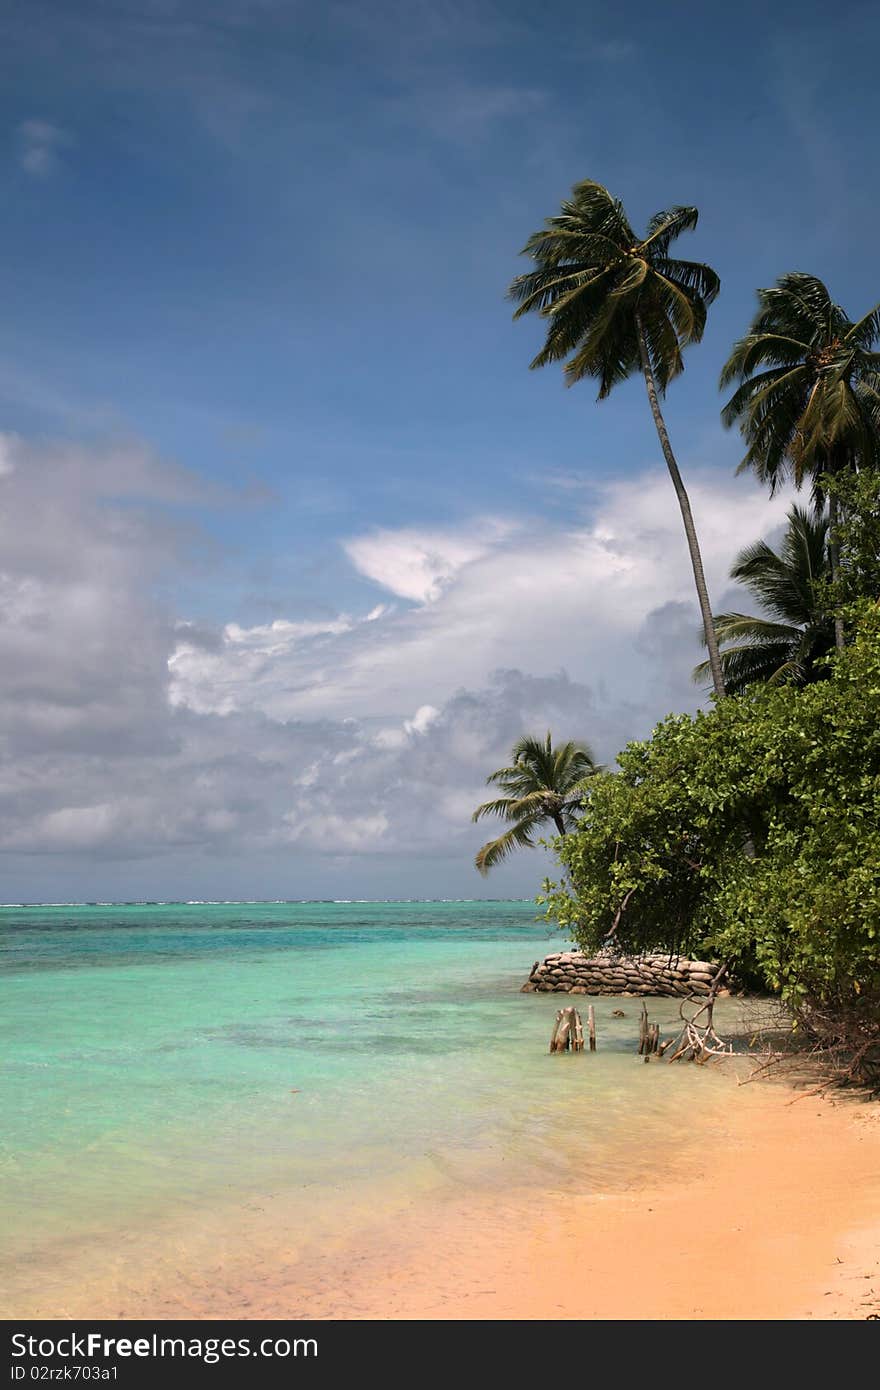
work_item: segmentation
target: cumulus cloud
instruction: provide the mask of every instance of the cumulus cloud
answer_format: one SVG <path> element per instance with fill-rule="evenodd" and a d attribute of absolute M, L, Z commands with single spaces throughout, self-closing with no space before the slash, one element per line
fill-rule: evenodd
<path fill-rule="evenodd" d="M 440 530 L 411 528 L 380 529 L 344 542 L 344 549 L 355 567 L 361 574 L 397 596 L 422 603 L 435 601 L 453 581 L 462 568 L 481 558 L 519 529 L 516 523 L 491 517 L 465 528 Z"/>
<path fill-rule="evenodd" d="M 693 703 L 689 670 L 701 658 L 692 576 L 675 498 L 664 474 L 655 473 L 605 487 L 591 523 L 567 529 L 494 518 L 452 533 L 406 527 L 347 540 L 343 549 L 360 573 L 411 605 L 376 608 L 371 625 L 342 618 L 335 632 L 329 623 L 315 639 L 275 643 L 267 661 L 264 628 L 225 633 L 221 650 L 208 656 L 182 647 L 173 660 L 173 699 L 180 705 L 204 712 L 249 708 L 276 718 L 333 717 L 386 718 L 449 698 L 462 684 L 479 688 L 490 671 L 523 661 L 538 674 L 565 668 L 574 678 L 607 690 L 610 698 L 626 704 L 663 670 L 661 697 Z M 715 593 L 728 588 L 727 571 L 735 550 L 776 526 L 784 517 L 786 498 L 769 498 L 740 479 L 723 480 L 696 478 L 691 497 L 700 530 L 708 580 Z M 674 603 L 682 640 L 675 648 L 649 637 L 658 610 Z M 260 654 L 254 659 L 249 631 Z"/>
<path fill-rule="evenodd" d="M 29 119 L 20 123 L 17 129 L 19 149 L 19 162 L 26 172 L 38 178 L 44 178 L 52 174 L 59 166 L 61 153 L 73 143 L 71 133 L 45 119 Z"/>
<path fill-rule="evenodd" d="M 181 502 L 200 499 L 199 480 L 131 443 L 89 450 L 0 436 L 0 749 L 0 846 L 7 870 L 32 899 L 47 896 L 44 864 L 101 865 L 100 881 L 122 882 L 112 865 L 148 861 L 161 881 L 207 855 L 212 883 L 232 861 L 250 864 L 249 892 L 272 896 L 284 866 L 298 863 L 301 892 L 316 892 L 315 865 L 324 862 L 376 892 L 402 882 L 399 864 L 438 864 L 435 886 L 453 895 L 479 887 L 469 865 L 485 827 L 470 825 L 470 811 L 485 795 L 484 779 L 522 731 L 586 738 L 602 762 L 669 709 L 692 707 L 699 698 L 688 672 L 700 655 L 697 611 L 677 510 L 666 478 L 653 474 L 605 488 L 591 521 L 565 530 L 512 518 L 477 519 L 456 529 L 406 527 L 347 538 L 337 559 L 371 580 L 391 601 L 319 618 L 292 615 L 249 627 L 193 621 L 160 598 L 173 574 L 182 585 L 199 537 L 179 520 Z M 786 506 L 739 481 L 696 479 L 693 496 L 710 582 L 720 594 L 735 549 L 778 525 Z M 536 868 L 520 866 L 517 892 L 534 884 Z M 386 879 L 376 878 L 378 861 L 389 864 Z"/>
<path fill-rule="evenodd" d="M 485 837 L 485 827 L 470 824 L 471 811 L 485 796 L 485 773 L 507 760 L 512 743 L 525 728 L 542 732 L 550 722 L 560 737 L 578 735 L 588 722 L 603 745 L 610 747 L 624 726 L 620 710 L 603 708 L 592 689 L 572 681 L 563 671 L 543 677 L 508 668 L 490 673 L 479 689 L 458 690 L 440 707 L 422 707 L 396 728 L 371 733 L 369 724 L 349 724 L 350 746 L 343 755 L 332 749 L 318 751 L 303 785 L 296 788 L 285 815 L 281 838 L 316 853 L 399 854 L 428 858 L 455 856 L 460 862 L 465 883 L 473 853 Z"/>
<path fill-rule="evenodd" d="M 280 719 L 321 709 L 322 693 L 332 680 L 335 657 L 364 624 L 375 623 L 390 610 L 384 605 L 377 605 L 361 618 L 342 613 L 325 621 L 307 620 L 295 622 L 282 619 L 248 628 L 230 622 L 217 634 L 206 634 L 186 621 L 177 624 L 178 639 L 168 662 L 171 679 L 169 698 L 172 705 L 185 707 L 202 714 L 226 714 L 249 709 Z"/>

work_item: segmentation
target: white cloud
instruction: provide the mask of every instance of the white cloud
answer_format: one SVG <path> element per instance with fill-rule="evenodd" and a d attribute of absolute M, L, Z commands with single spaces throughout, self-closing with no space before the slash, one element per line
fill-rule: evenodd
<path fill-rule="evenodd" d="M 359 573 L 398 596 L 419 603 L 435 602 L 463 568 L 484 556 L 496 545 L 518 529 L 517 524 L 498 518 L 486 518 L 477 524 L 456 530 L 404 528 L 395 530 L 383 529 L 344 542 L 345 552 Z"/>
<path fill-rule="evenodd" d="M 44 178 L 52 174 L 58 168 L 61 153 L 74 142 L 70 132 L 44 119 L 29 119 L 20 123 L 17 129 L 19 145 L 19 162 L 24 170 L 35 177 Z"/>
<path fill-rule="evenodd" d="M 349 539 L 344 548 L 356 568 L 402 600 L 364 612 L 213 628 L 175 619 L 153 589 L 178 574 L 195 538 L 165 507 L 199 495 L 196 481 L 133 444 L 89 452 L 66 444 L 37 446 L 8 435 L 0 441 L 0 663 L 5 675 L 0 697 L 0 844 L 9 883 L 24 883 L 31 898 L 50 896 L 33 864 L 99 865 L 103 884 L 117 861 L 156 860 L 185 874 L 195 855 L 212 855 L 209 883 L 233 860 L 264 866 L 249 891 L 271 895 L 284 865 L 299 864 L 296 890 L 309 893 L 316 864 L 354 862 L 361 883 L 371 860 L 389 857 L 385 892 L 418 862 L 447 864 L 434 888 L 451 893 L 473 889 L 470 863 L 485 827 L 470 825 L 470 810 L 484 798 L 486 773 L 503 762 L 522 731 L 587 738 L 603 762 L 669 709 L 693 706 L 699 697 L 688 676 L 700 654 L 691 576 L 674 497 L 665 477 L 655 472 L 605 488 L 591 521 L 564 529 L 507 519 L 477 519 L 459 528 L 402 528 Z M 781 521 L 786 500 L 769 501 L 746 481 L 703 477 L 691 481 L 710 583 L 720 597 L 734 552 Z M 526 862 L 498 880 L 527 890 L 541 874 Z"/>
<path fill-rule="evenodd" d="M 645 688 L 645 652 L 637 644 L 650 615 L 670 602 L 687 607 L 693 654 L 681 663 L 676 690 L 683 701 L 692 696 L 688 669 L 700 659 L 693 581 L 678 508 L 666 475 L 658 471 L 604 487 L 591 523 L 567 529 L 497 520 L 466 525 L 458 532 L 400 528 L 345 541 L 345 550 L 361 574 L 421 606 L 387 611 L 369 625 L 340 617 L 338 631 L 329 622 L 321 638 L 274 644 L 268 660 L 263 629 L 254 629 L 257 660 L 246 633 L 213 654 L 181 650 L 172 662 L 174 701 L 201 712 L 248 708 L 281 719 L 316 717 L 383 719 L 385 746 L 402 746 L 407 711 L 446 700 L 462 685 L 480 687 L 491 670 L 517 664 L 544 675 L 564 668 L 577 680 L 601 684 L 622 701 Z M 690 484 L 710 593 L 728 589 L 727 571 L 738 548 L 779 525 L 789 502 L 784 496 L 770 499 L 746 480 L 696 474 Z M 388 714 L 398 717 L 389 729 Z"/>
<path fill-rule="evenodd" d="M 404 727 L 407 734 L 423 734 L 439 719 L 440 711 L 431 705 L 422 705 L 416 712 L 412 720 L 405 721 Z"/>
<path fill-rule="evenodd" d="M 374 736 L 372 741 L 375 747 L 391 749 L 404 747 L 411 739 L 425 734 L 440 716 L 440 711 L 435 707 L 428 704 L 419 707 L 412 719 L 405 719 L 402 726 L 381 729 Z"/>
<path fill-rule="evenodd" d="M 206 642 L 200 634 L 193 641 L 194 625 L 185 622 L 177 625 L 178 641 L 167 663 L 171 677 L 170 702 L 201 714 L 226 714 L 254 708 L 273 718 L 289 718 L 295 710 L 320 712 L 320 696 L 324 681 L 332 679 L 333 653 L 339 649 L 338 641 L 364 624 L 377 624 L 388 609 L 380 605 L 358 619 L 345 614 L 323 621 L 289 621 L 281 619 L 247 629 L 234 622 L 226 625 L 215 642 Z M 328 663 L 326 671 L 322 663 L 326 655 Z"/>
<path fill-rule="evenodd" d="M 289 841 L 300 848 L 326 855 L 369 853 L 381 852 L 385 848 L 384 837 L 389 827 L 388 817 L 380 811 L 373 814 L 344 816 L 336 812 L 316 812 L 307 805 L 302 811 L 289 812 L 283 817 L 289 828 Z"/>

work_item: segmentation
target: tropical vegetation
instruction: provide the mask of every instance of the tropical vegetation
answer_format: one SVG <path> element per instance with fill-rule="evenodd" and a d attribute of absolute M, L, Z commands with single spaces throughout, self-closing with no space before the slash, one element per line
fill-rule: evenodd
<path fill-rule="evenodd" d="M 707 264 L 671 257 L 669 248 L 679 235 L 697 227 L 698 209 L 679 205 L 654 214 L 641 238 L 632 228 L 621 202 L 595 181 L 577 183 L 559 212 L 529 238 L 522 252 L 534 261 L 537 268 L 514 278 L 508 294 L 518 305 L 515 317 L 537 311 L 548 323 L 544 346 L 531 363 L 532 369 L 565 359 L 564 374 L 568 385 L 590 377 L 599 383 L 598 400 L 606 398 L 615 386 L 639 371 L 644 378 L 656 431 L 681 511 L 716 695 L 722 697 L 725 691 L 700 548 L 689 499 L 671 444 L 659 401 L 671 381 L 684 370 L 683 348 L 702 339 L 709 305 L 719 292 L 720 278 Z"/>
<path fill-rule="evenodd" d="M 740 383 L 722 411 L 722 421 L 729 426 L 737 422 L 748 448 L 739 468 L 753 470 L 773 491 L 783 480 L 791 478 L 798 488 L 809 478 L 818 504 L 822 502 L 823 478 L 880 464 L 880 353 L 873 350 L 880 341 L 880 303 L 854 323 L 833 300 L 825 284 L 815 276 L 798 272 L 783 275 L 773 288 L 758 290 L 759 307 L 746 336 L 736 343 L 721 373 L 721 386 Z M 830 554 L 832 578 L 836 578 L 840 559 L 833 531 L 838 522 L 836 498 L 832 492 L 830 520 L 832 531 Z M 835 619 L 835 646 L 843 648 L 843 622 L 839 612 Z"/>
<path fill-rule="evenodd" d="M 586 779 L 596 775 L 599 769 L 588 746 L 581 742 L 569 741 L 554 749 L 549 731 L 544 740 L 526 735 L 518 739 L 512 750 L 510 764 L 491 773 L 486 784 L 499 786 L 507 795 L 482 803 L 474 812 L 472 818 L 475 822 L 491 815 L 510 823 L 510 829 L 481 847 L 475 858 L 476 868 L 484 875 L 517 847 L 532 847 L 535 843 L 534 834 L 549 821 L 561 837 L 574 827 Z"/>
<path fill-rule="evenodd" d="M 566 382 L 596 379 L 600 400 L 636 371 L 643 375 L 656 429 L 681 509 L 697 587 L 707 659 L 693 674 L 712 683 L 715 704 L 695 715 L 671 714 L 647 738 L 624 748 L 612 770 L 599 769 L 585 745 L 524 738 L 515 747 L 511 766 L 491 775 L 507 795 L 479 807 L 473 818 L 499 814 L 511 827 L 476 856 L 483 873 L 547 826 L 564 875 L 540 895 L 549 917 L 585 948 L 712 953 L 723 971 L 731 969 L 781 996 L 801 1030 L 848 1055 L 852 1073 L 880 1075 L 880 305 L 852 320 L 816 276 L 792 271 L 758 292 L 758 308 L 744 337 L 735 344 L 721 372 L 721 388 L 734 388 L 721 413 L 725 426 L 738 425 L 747 449 L 741 463 L 773 493 L 785 482 L 810 487 L 810 506 L 793 507 L 778 549 L 762 539 L 738 553 L 730 575 L 757 601 L 758 613 L 711 613 L 690 506 L 658 402 L 683 365 L 683 349 L 700 340 L 720 280 L 706 264 L 672 258 L 671 243 L 697 223 L 696 208 L 675 206 L 651 219 L 643 236 L 636 235 L 620 202 L 594 181 L 584 181 L 524 247 L 535 268 L 515 279 L 509 291 L 520 315 L 537 311 L 547 323 L 545 342 L 531 366 L 563 361 Z"/>
<path fill-rule="evenodd" d="M 628 745 L 618 757 L 618 769 L 592 779 L 575 833 L 556 843 L 568 881 L 545 885 L 547 912 L 587 950 L 610 942 L 632 953 L 661 943 L 672 951 L 710 953 L 779 994 L 808 1028 L 826 1035 L 836 1027 L 854 1053 L 863 1047 L 870 1062 L 880 1065 L 880 607 L 867 602 L 854 614 L 855 638 L 835 661 L 830 679 L 804 687 L 764 685 L 697 715 L 671 715 L 659 724 L 650 739 Z"/>
<path fill-rule="evenodd" d="M 739 694 L 758 682 L 774 684 L 785 681 L 801 686 L 829 675 L 826 657 L 834 645 L 834 628 L 825 586 L 828 575 L 828 522 L 826 516 L 794 506 L 789 512 L 787 528 L 778 553 L 762 539 L 740 551 L 730 572 L 731 578 L 749 590 L 767 616 L 728 612 L 713 617 L 727 693 Z M 694 668 L 694 679 L 703 682 L 709 673 L 707 661 Z"/>

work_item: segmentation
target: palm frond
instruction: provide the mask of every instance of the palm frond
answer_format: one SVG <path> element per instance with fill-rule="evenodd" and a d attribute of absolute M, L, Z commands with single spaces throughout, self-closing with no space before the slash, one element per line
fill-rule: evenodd
<path fill-rule="evenodd" d="M 682 232 L 695 229 L 699 215 L 697 207 L 689 206 L 674 206 L 655 214 L 649 219 L 645 240 L 639 245 L 642 252 L 650 250 L 652 258 L 666 256 L 669 246 Z"/>
<path fill-rule="evenodd" d="M 667 279 L 672 281 L 682 288 L 696 294 L 705 305 L 711 304 L 720 291 L 720 279 L 716 272 L 707 264 L 674 258 L 652 256 L 652 266 Z"/>
<path fill-rule="evenodd" d="M 779 553 L 761 540 L 741 550 L 731 571 L 731 578 L 747 587 L 768 617 L 732 612 L 717 614 L 714 619 L 725 683 L 730 694 L 742 693 L 750 684 L 789 681 L 800 684 L 823 677 L 825 673 L 819 662 L 834 645 L 833 623 L 825 608 L 817 583 L 828 573 L 828 519 L 794 506 L 789 510 L 787 527 Z M 704 682 L 710 674 L 708 663 L 703 661 L 693 672 L 695 681 Z"/>
<path fill-rule="evenodd" d="M 736 343 L 722 371 L 719 384 L 722 389 L 734 380 L 742 380 L 751 377 L 757 367 L 769 363 L 777 367 L 802 366 L 811 349 L 809 343 L 777 333 L 751 333 Z"/>
<path fill-rule="evenodd" d="M 863 352 L 871 351 L 875 343 L 880 342 L 880 304 L 876 306 L 850 327 L 846 335 L 846 343 L 851 343 Z"/>
<path fill-rule="evenodd" d="M 536 819 L 520 821 L 504 834 L 486 843 L 478 852 L 475 858 L 475 866 L 484 877 L 490 869 L 505 859 L 517 848 L 530 848 L 534 846 L 532 834 L 538 823 Z"/>
<path fill-rule="evenodd" d="M 854 324 L 820 279 L 799 271 L 782 276 L 774 287 L 758 290 L 758 309 L 747 335 L 735 345 L 721 375 L 722 386 L 738 380 L 739 386 L 721 413 L 726 426 L 737 422 L 749 447 L 741 466 L 751 468 L 773 488 L 782 478 L 790 475 L 799 486 L 806 476 L 812 477 L 814 496 L 819 498 L 821 475 L 846 468 L 873 467 L 880 461 L 880 395 L 875 396 L 875 382 L 880 376 L 880 355 L 870 351 L 880 335 L 880 305 Z"/>
<path fill-rule="evenodd" d="M 515 278 L 508 290 L 508 297 L 519 305 L 514 314 L 514 319 L 535 311 L 542 313 L 555 304 L 576 285 L 584 283 L 602 271 L 582 262 L 571 262 L 560 266 L 554 265 L 550 266 L 544 265 L 539 269 L 525 273 Z"/>
<path fill-rule="evenodd" d="M 476 822 L 490 815 L 506 820 L 515 820 L 520 818 L 529 810 L 540 804 L 541 793 L 533 792 L 518 796 L 516 795 L 496 799 L 484 803 L 477 807 L 472 816 L 472 821 Z"/>
<path fill-rule="evenodd" d="M 631 246 L 637 239 L 628 221 L 621 201 L 613 197 L 604 186 L 593 180 L 584 180 L 574 186 L 570 200 L 563 203 L 563 213 L 575 216 L 583 224 L 609 237 L 621 246 Z"/>
<path fill-rule="evenodd" d="M 597 380 L 599 400 L 640 368 L 638 321 L 644 324 L 654 376 L 661 393 L 683 367 L 682 348 L 703 336 L 708 305 L 719 291 L 717 274 L 706 264 L 672 258 L 667 254 L 673 238 L 697 225 L 697 209 L 678 205 L 652 217 L 643 241 L 638 240 L 619 201 L 597 182 L 588 179 L 576 185 L 555 216 L 530 237 L 523 252 L 535 262 L 532 270 L 515 278 L 507 293 L 516 305 L 515 319 L 536 311 L 548 321 L 544 344 L 530 364 L 534 369 L 562 361 L 567 385 L 590 377 Z"/>
<path fill-rule="evenodd" d="M 587 744 L 573 739 L 554 747 L 550 732 L 543 739 L 531 734 L 521 735 L 512 748 L 510 764 L 488 775 L 486 783 L 500 786 L 508 795 L 488 801 L 477 807 L 472 816 L 474 822 L 492 814 L 503 820 L 515 822 L 511 829 L 482 848 L 477 857 L 477 866 L 483 873 L 518 846 L 531 844 L 534 829 L 549 820 L 568 829 L 574 822 L 574 815 L 581 803 L 581 791 L 584 781 L 599 769 Z"/>
<path fill-rule="evenodd" d="M 742 381 L 721 412 L 722 423 L 729 428 L 739 420 L 742 431 L 746 433 L 752 429 L 752 420 L 757 425 L 782 397 L 784 393 L 791 396 L 798 417 L 802 414 L 807 392 L 808 379 L 806 366 L 800 364 L 784 364 L 748 377 Z"/>
<path fill-rule="evenodd" d="M 672 379 L 683 371 L 684 365 L 677 333 L 667 314 L 661 311 L 643 316 L 642 321 L 646 337 L 651 368 L 660 391 L 664 391 Z"/>
<path fill-rule="evenodd" d="M 775 286 L 758 291 L 759 308 L 752 325 L 755 333 L 777 332 L 815 344 L 831 335 L 847 317 L 832 301 L 826 286 L 817 277 L 801 272 L 790 272 L 780 277 Z"/>

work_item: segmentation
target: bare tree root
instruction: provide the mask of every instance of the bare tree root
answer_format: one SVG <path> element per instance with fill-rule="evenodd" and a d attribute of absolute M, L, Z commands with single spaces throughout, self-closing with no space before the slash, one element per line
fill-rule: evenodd
<path fill-rule="evenodd" d="M 729 962 L 720 966 L 713 979 L 708 996 L 690 1017 L 685 1014 L 686 1005 L 697 1001 L 691 996 L 680 1004 L 679 1011 L 683 1026 L 676 1038 L 664 1047 L 663 1052 L 671 1048 L 670 1062 L 691 1060 L 701 1065 L 712 1057 L 725 1057 L 733 1054 L 732 1044 L 721 1039 L 714 1028 L 713 1013 L 718 991 L 729 969 Z"/>
<path fill-rule="evenodd" d="M 783 1031 L 772 1021 L 755 1029 L 752 1045 L 763 1040 L 764 1052 L 761 1061 L 740 1085 L 778 1073 L 784 1079 L 819 1082 L 797 1094 L 790 1103 L 846 1087 L 854 1087 L 880 1095 L 880 998 L 850 1003 L 819 1004 L 814 1001 L 789 1014 L 787 1028 Z"/>
<path fill-rule="evenodd" d="M 810 1055 L 826 1068 L 830 1081 L 837 1085 L 854 1085 L 880 1092 L 880 996 L 860 997 L 856 1002 L 826 1004 L 812 1001 L 803 1005 L 796 1015 L 797 1026 L 810 1043 Z"/>

